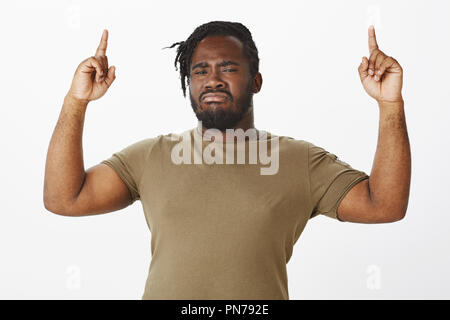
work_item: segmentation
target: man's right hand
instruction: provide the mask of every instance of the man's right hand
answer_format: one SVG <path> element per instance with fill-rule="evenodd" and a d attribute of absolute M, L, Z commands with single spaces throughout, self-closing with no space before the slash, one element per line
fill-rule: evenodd
<path fill-rule="evenodd" d="M 113 168 L 103 163 L 98 164 L 85 171 L 83 161 L 82 138 L 86 106 L 88 102 L 102 97 L 115 79 L 115 66 L 108 67 L 106 53 L 108 34 L 107 30 L 104 30 L 100 44 L 97 49 L 96 55 L 81 62 L 76 71 L 69 91 L 64 99 L 64 103 L 56 126 L 53 133 L 48 150 L 45 171 L 43 199 L 45 208 L 52 213 L 68 216 L 84 216 L 112 212 L 126 207 L 131 203 L 132 195 L 124 181 Z"/>
<path fill-rule="evenodd" d="M 90 57 L 80 63 L 80 64 L 77 68 L 72 81 L 71 87 L 67 95 L 77 100 L 87 103 L 90 101 L 98 99 L 104 95 L 115 79 L 115 66 L 108 67 L 108 61 L 106 54 L 108 35 L 106 28 L 103 32 L 101 40 L 96 52 L 95 56 Z"/>

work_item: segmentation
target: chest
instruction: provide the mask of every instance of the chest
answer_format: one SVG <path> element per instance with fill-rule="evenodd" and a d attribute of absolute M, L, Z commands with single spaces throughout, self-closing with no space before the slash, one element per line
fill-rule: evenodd
<path fill-rule="evenodd" d="M 201 231 L 216 235 L 225 232 L 231 233 L 236 232 L 248 234 L 271 234 L 281 236 L 292 233 L 297 223 L 307 215 L 309 210 L 308 198 L 309 194 L 308 185 L 301 177 L 301 173 L 283 172 L 281 169 L 277 175 L 260 175 L 260 167 L 249 165 L 191 165 L 173 166 L 159 169 L 154 166 L 141 181 L 141 196 L 147 220 L 159 231 L 178 232 L 184 232 L 188 230 L 195 232 Z"/>

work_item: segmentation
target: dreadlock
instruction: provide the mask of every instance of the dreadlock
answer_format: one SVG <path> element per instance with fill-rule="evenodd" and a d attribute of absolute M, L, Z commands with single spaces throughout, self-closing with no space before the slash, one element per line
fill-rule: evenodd
<path fill-rule="evenodd" d="M 186 41 L 177 42 L 168 47 L 162 48 L 172 48 L 177 45 L 178 45 L 176 58 L 174 64 L 177 71 L 177 63 L 179 63 L 180 69 L 180 73 L 181 85 L 184 97 L 186 97 L 186 79 L 188 86 L 190 83 L 190 69 L 193 53 L 196 47 L 201 40 L 208 36 L 215 35 L 234 36 L 242 42 L 244 47 L 244 55 L 249 59 L 250 73 L 252 78 L 259 72 L 259 60 L 258 51 L 254 42 L 250 30 L 242 24 L 237 22 L 219 21 L 214 21 L 203 24 L 196 28 Z"/>

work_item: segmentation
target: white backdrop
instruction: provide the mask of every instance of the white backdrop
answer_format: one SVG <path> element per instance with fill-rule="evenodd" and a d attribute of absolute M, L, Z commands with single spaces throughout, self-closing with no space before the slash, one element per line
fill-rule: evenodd
<path fill-rule="evenodd" d="M 201 1 L 29 1 L 0 2 L 0 118 L 1 181 L 0 234 L 0 299 L 141 299 L 150 261 L 150 235 L 139 201 L 126 209 L 106 214 L 79 218 L 59 216 L 46 211 L 43 205 L 43 180 L 47 148 L 75 70 L 81 61 L 94 54 L 104 28 L 109 30 L 108 60 L 117 67 L 116 80 L 104 97 L 88 105 L 83 138 L 84 159 L 86 170 L 124 147 L 141 139 L 171 132 L 181 132 L 197 125 L 188 99 L 183 99 L 178 72 L 174 68 L 175 49 L 160 49 L 186 39 L 198 25 L 214 20 L 238 21 L 250 28 L 259 51 L 263 88 L 254 98 L 255 126 L 260 129 L 309 141 L 334 153 L 354 167 L 370 174 L 378 136 L 378 105 L 364 91 L 356 71 L 363 55 L 368 57 L 367 26 L 374 23 L 380 49 L 398 60 L 404 70 L 403 96 L 412 154 L 412 182 L 407 217 L 399 222 L 387 224 L 344 223 L 322 216 L 310 220 L 295 247 L 288 269 L 290 299 L 413 299 L 450 298 L 450 247 L 448 198 L 449 162 L 449 83 L 448 43 L 450 3 L 446 1 L 231 1 L 223 2 Z"/>

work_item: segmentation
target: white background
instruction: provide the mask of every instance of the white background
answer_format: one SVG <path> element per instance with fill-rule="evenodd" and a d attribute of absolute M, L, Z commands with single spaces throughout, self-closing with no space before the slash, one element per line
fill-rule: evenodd
<path fill-rule="evenodd" d="M 450 259 L 448 163 L 449 77 L 449 21 L 450 5 L 448 1 L 314 1 L 153 1 L 3 1 L 0 6 L 0 137 L 1 162 L 0 257 L 0 299 L 141 299 L 150 261 L 150 235 L 139 201 L 126 209 L 107 214 L 76 218 L 59 216 L 46 211 L 43 205 L 43 180 L 47 148 L 63 102 L 76 68 L 81 61 L 94 54 L 104 28 L 109 30 L 108 56 L 110 64 L 117 67 L 117 79 L 105 96 L 89 105 L 86 117 L 83 140 L 85 168 L 89 168 L 126 146 L 144 138 L 190 129 L 197 124 L 188 99 L 183 99 L 178 72 L 174 68 L 175 49 L 160 49 L 186 39 L 198 25 L 214 20 L 239 21 L 249 28 L 259 50 L 263 87 L 254 98 L 256 128 L 305 140 L 323 147 L 354 167 L 370 174 L 378 136 L 378 104 L 364 92 L 357 72 L 362 56 L 368 56 L 367 26 L 374 23 L 380 49 L 398 60 L 404 70 L 404 96 L 406 117 L 412 152 L 412 182 L 407 217 L 399 222 L 387 224 L 344 223 L 322 216 L 310 220 L 295 247 L 288 269 L 290 299 L 413 299 L 450 298 Z"/>

